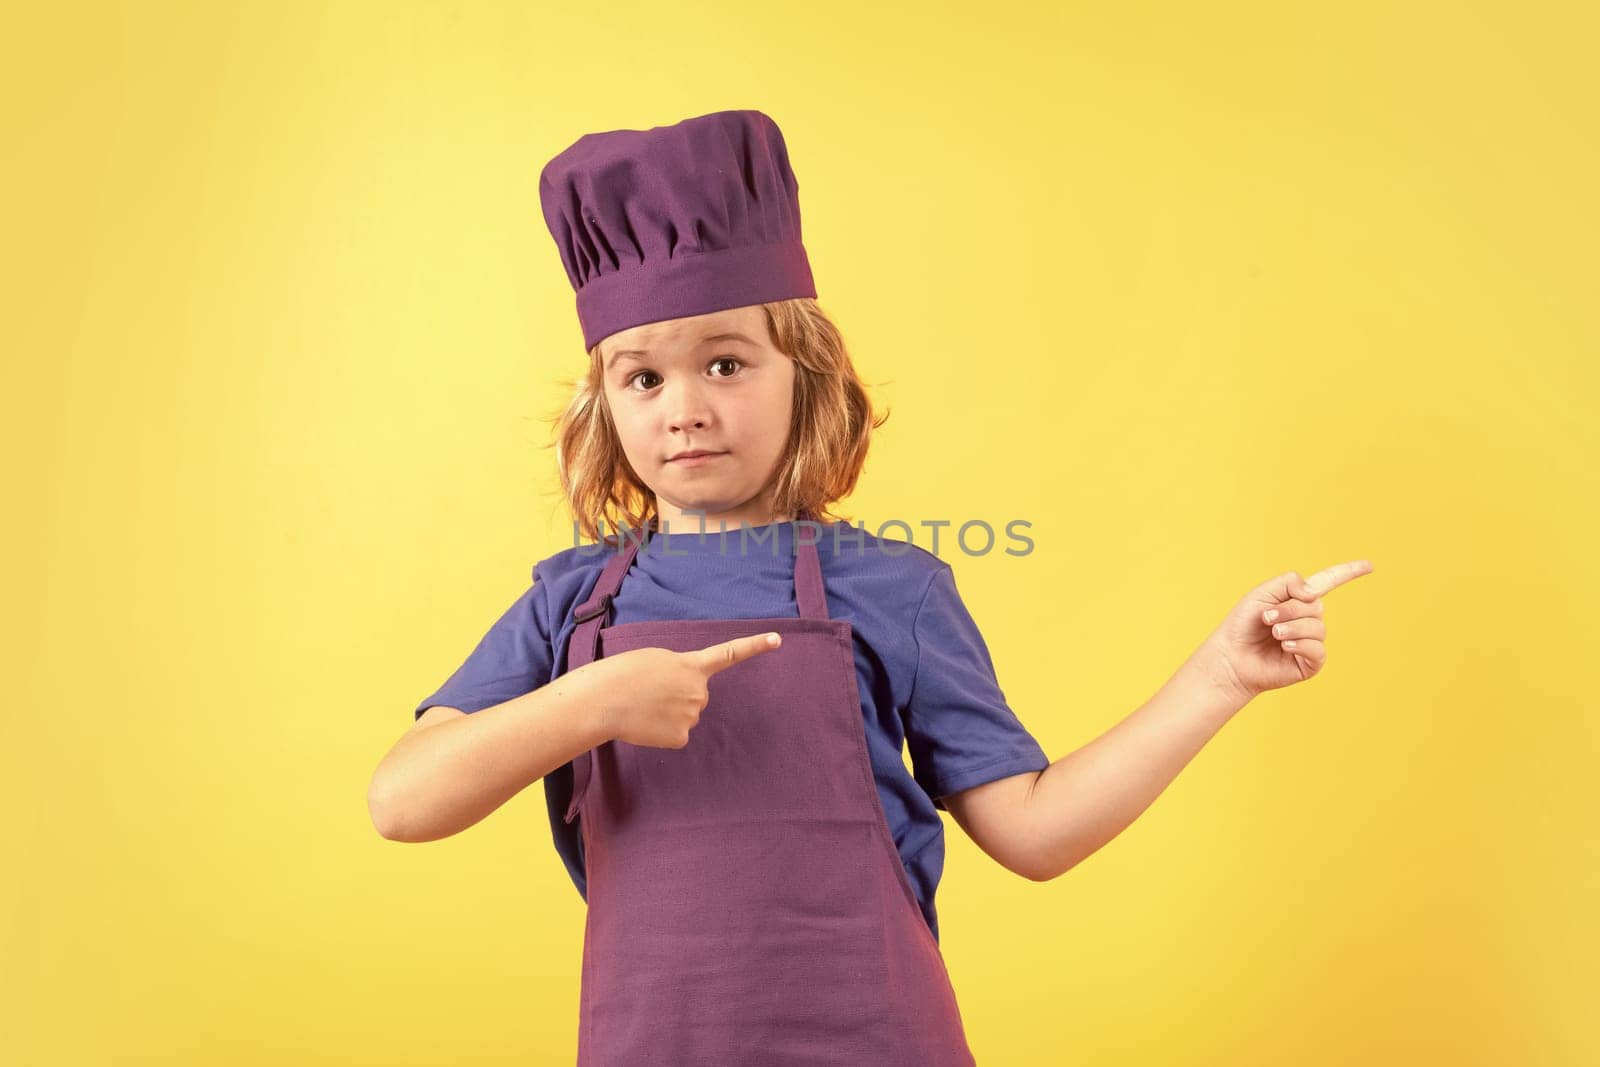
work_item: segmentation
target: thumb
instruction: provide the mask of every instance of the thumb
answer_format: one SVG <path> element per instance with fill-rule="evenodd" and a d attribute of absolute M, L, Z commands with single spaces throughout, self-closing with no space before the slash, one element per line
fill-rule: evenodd
<path fill-rule="evenodd" d="M 775 631 L 763 634 L 742 637 L 684 653 L 687 658 L 709 676 L 761 653 L 776 648 L 782 642 L 780 637 Z"/>

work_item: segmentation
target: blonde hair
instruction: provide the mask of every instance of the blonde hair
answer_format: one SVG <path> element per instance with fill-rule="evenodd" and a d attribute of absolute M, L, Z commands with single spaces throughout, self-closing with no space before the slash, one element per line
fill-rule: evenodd
<path fill-rule="evenodd" d="M 853 490 L 865 461 L 872 431 L 887 422 L 889 412 L 876 416 L 839 331 L 813 298 L 802 297 L 761 304 L 775 348 L 794 361 L 795 373 L 790 435 L 771 482 L 775 514 L 810 515 L 822 523 L 844 519 L 830 507 Z M 636 530 L 655 517 L 655 495 L 638 477 L 627 460 L 615 430 L 605 397 L 600 345 L 590 349 L 588 374 L 571 382 L 576 392 L 562 411 L 548 419 L 556 426 L 550 446 L 556 449 L 561 488 L 583 537 L 599 541 L 601 521 L 612 530 L 625 526 Z"/>

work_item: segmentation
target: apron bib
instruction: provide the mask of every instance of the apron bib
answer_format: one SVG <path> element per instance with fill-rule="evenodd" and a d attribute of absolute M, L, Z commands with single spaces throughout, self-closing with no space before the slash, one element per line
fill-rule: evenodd
<path fill-rule="evenodd" d="M 589 599 L 576 609 L 577 626 L 568 645 L 568 669 L 644 646 L 684 651 L 775 630 L 783 643 L 710 677 L 708 702 L 682 750 L 610 741 L 576 757 L 567 822 L 579 816 L 586 865 L 587 909 L 580 998 L 579 1067 L 881 1064 L 885 1067 L 971 1067 L 973 1063 L 948 973 L 896 850 L 873 779 L 857 683 L 850 622 L 829 619 L 817 550 L 797 529 L 794 579 L 799 615 L 784 618 L 650 621 L 608 625 L 610 604 L 640 545 L 636 535 L 608 561 Z"/>

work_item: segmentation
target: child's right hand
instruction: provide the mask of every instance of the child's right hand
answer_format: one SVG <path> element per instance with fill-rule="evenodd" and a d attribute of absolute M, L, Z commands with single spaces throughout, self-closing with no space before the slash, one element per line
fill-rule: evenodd
<path fill-rule="evenodd" d="M 571 673 L 575 679 L 581 674 L 604 721 L 605 737 L 643 746 L 681 749 L 687 745 L 689 735 L 709 699 L 709 679 L 718 672 L 780 645 L 781 637 L 771 632 L 743 637 L 684 653 L 656 647 L 635 649 L 599 658 Z"/>

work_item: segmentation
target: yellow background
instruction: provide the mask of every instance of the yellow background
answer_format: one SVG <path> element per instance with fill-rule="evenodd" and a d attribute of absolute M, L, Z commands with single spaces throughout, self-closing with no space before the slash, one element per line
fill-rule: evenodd
<path fill-rule="evenodd" d="M 792 151 L 819 293 L 890 418 L 848 510 L 859 519 L 1031 520 L 1033 555 L 965 557 L 942 541 L 1015 709 L 1054 759 L 1091 740 L 1146 700 L 1247 589 L 1279 572 L 1369 557 L 1377 570 L 1328 597 L 1329 661 L 1321 676 L 1248 705 L 1129 830 L 1062 878 L 1033 884 L 993 864 L 948 820 L 941 942 L 982 1064 L 1576 1064 L 1596 1062 L 1600 863 L 1594 786 L 1597 149 L 1592 17 L 1575 4 L 762 5 L 759 4 L 19 4 L 0 43 L 7 598 L 0 774 L 0 1055 L 12 1063 L 570 1063 L 575 1049 L 583 909 L 551 844 L 537 786 L 462 835 L 422 846 L 383 841 L 365 810 L 371 769 L 545 557 L 573 543 L 543 422 L 583 363 L 572 293 L 538 209 L 538 169 L 581 134 L 754 106 L 777 119 Z"/>

